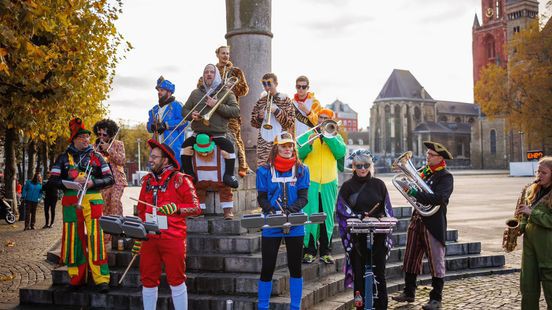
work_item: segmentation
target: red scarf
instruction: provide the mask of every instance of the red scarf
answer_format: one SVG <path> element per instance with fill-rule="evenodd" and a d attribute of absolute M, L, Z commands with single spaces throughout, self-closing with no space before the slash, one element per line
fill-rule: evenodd
<path fill-rule="evenodd" d="M 286 172 L 292 169 L 292 167 L 296 164 L 297 160 L 296 157 L 286 158 L 281 157 L 280 155 L 276 155 L 274 162 L 274 166 L 277 171 L 282 172 Z"/>
<path fill-rule="evenodd" d="M 421 172 L 420 175 L 423 180 L 427 180 L 433 173 L 444 169 L 446 168 L 446 162 L 443 160 L 438 164 L 434 166 L 432 166 L 426 165 Z"/>
<path fill-rule="evenodd" d="M 303 100 L 300 99 L 298 94 L 296 93 L 294 96 L 294 100 L 297 102 L 304 102 L 309 98 L 309 94 L 307 91 L 307 94 Z"/>

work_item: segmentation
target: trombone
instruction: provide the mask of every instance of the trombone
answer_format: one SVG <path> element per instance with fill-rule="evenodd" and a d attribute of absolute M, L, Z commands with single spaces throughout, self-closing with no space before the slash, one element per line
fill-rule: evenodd
<path fill-rule="evenodd" d="M 338 134 L 339 127 L 342 122 L 340 121 L 329 120 L 325 120 L 320 124 L 308 130 L 296 138 L 297 143 L 298 147 L 302 147 L 307 144 L 311 143 L 313 141 L 317 138 L 321 136 L 328 138 L 335 138 Z M 310 138 L 309 140 L 302 144 L 298 142 L 300 138 L 306 135 L 315 130 L 319 132 L 315 136 Z"/>
<path fill-rule="evenodd" d="M 225 97 L 229 94 L 238 82 L 240 80 L 236 77 L 229 77 L 225 82 L 221 88 L 215 93 L 213 97 L 216 97 L 223 89 L 228 89 L 228 91 L 211 109 L 207 114 L 203 116 L 203 121 L 206 126 L 209 126 L 209 120 L 212 115 L 216 110 Z M 183 117 L 183 118 L 172 131 L 168 134 L 166 139 L 172 135 L 181 125 L 188 121 L 187 120 L 191 115 L 196 110 L 206 97 L 210 95 L 212 91 L 208 91 L 195 105 L 186 116 Z M 181 131 L 173 140 L 169 145 L 170 147 L 185 131 Z M 203 112 L 206 107 L 208 107 L 205 103 L 199 113 Z M 232 83 L 230 87 L 227 86 Z M 190 123 L 194 121 L 193 119 Z"/>
<path fill-rule="evenodd" d="M 271 109 L 273 102 L 273 97 L 269 91 L 267 94 L 267 102 L 266 113 L 268 114 L 267 119 L 267 121 L 263 126 L 264 129 L 270 130 L 274 127 L 270 124 L 271 118 L 271 113 L 272 115 Z"/>

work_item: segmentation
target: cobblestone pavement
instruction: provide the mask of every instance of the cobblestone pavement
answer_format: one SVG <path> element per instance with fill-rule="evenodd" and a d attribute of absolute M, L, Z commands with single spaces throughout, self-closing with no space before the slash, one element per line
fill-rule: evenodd
<path fill-rule="evenodd" d="M 477 277 L 462 280 L 446 281 L 443 294 L 443 309 L 464 309 L 475 310 L 479 309 L 483 310 L 492 309 L 521 309 L 521 295 L 519 289 L 519 272 L 509 274 Z M 389 298 L 389 302 L 388 309 L 402 310 L 413 309 L 418 309 L 429 300 L 429 294 L 432 286 L 418 286 L 416 293 L 416 301 L 413 303 L 399 303 Z M 546 309 L 546 303 L 541 292 L 540 309 Z"/>
<path fill-rule="evenodd" d="M 37 221 L 35 226 L 36 230 L 23 231 L 24 226 L 24 222 L 17 222 L 12 225 L 7 224 L 3 219 L 0 223 L 0 309 L 8 309 L 13 307 L 19 303 L 19 288 L 29 286 L 51 277 L 51 270 L 56 266 L 46 261 L 46 255 L 48 250 L 54 246 L 61 236 L 61 209 L 59 201 L 56 210 L 56 219 L 53 228 L 42 229 L 45 222 L 42 204 L 37 207 Z"/>

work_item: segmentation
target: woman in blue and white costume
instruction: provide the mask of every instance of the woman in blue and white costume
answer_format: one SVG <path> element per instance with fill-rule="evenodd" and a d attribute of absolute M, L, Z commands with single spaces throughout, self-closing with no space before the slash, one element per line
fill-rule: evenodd
<path fill-rule="evenodd" d="M 268 163 L 257 169 L 256 183 L 258 194 L 258 202 L 262 209 L 263 214 L 294 213 L 300 212 L 308 201 L 308 189 L 310 181 L 309 170 L 298 158 L 293 137 L 289 132 L 283 132 L 276 136 L 269 156 Z M 269 309 L 269 302 L 272 289 L 272 280 L 281 241 L 285 237 L 288 266 L 290 273 L 290 309 L 297 310 L 301 309 L 301 301 L 303 282 L 301 266 L 302 267 L 304 226 L 292 226 L 287 234 L 280 228 L 267 228 L 262 231 L 262 266 L 260 280 L 258 286 L 258 309 Z"/>

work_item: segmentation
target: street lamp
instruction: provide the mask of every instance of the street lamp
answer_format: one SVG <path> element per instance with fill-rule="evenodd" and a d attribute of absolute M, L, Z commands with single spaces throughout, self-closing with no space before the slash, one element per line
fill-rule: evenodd
<path fill-rule="evenodd" d="M 523 163 L 524 159 L 523 161 L 524 154 L 523 139 L 524 132 L 522 131 L 517 132 L 520 134 L 520 150 L 521 160 Z"/>
<path fill-rule="evenodd" d="M 137 138 L 138 147 L 137 151 L 138 165 L 138 171 L 141 171 L 141 156 L 140 147 L 141 139 L 139 138 Z"/>

